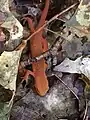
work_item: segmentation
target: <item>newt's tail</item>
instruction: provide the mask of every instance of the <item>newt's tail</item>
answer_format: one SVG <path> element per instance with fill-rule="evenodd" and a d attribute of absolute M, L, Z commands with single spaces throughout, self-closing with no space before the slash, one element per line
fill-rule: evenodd
<path fill-rule="evenodd" d="M 50 0 L 45 0 L 45 7 L 43 11 L 42 10 L 42 14 L 38 25 L 37 28 L 38 30 L 41 26 L 42 28 L 42 25 L 44 25 L 46 17 L 47 17 L 47 15 L 49 7 Z"/>

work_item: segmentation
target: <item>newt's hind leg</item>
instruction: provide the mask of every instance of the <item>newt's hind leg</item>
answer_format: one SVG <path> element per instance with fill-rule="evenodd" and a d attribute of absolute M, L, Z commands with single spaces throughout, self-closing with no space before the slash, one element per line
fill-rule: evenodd
<path fill-rule="evenodd" d="M 24 17 L 24 21 L 25 19 L 28 23 L 29 27 L 31 31 L 31 33 L 34 33 L 35 31 L 32 20 L 30 17 Z"/>

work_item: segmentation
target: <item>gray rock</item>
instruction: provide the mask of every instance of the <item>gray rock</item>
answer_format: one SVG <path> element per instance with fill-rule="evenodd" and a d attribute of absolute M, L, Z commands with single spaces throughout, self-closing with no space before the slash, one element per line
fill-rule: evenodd
<path fill-rule="evenodd" d="M 26 94 L 25 90 L 21 88 L 23 87 L 21 86 L 20 85 L 17 91 L 16 96 L 17 98 L 17 96 L 21 96 L 24 98 L 22 98 L 18 101 L 15 103 L 14 103 L 11 113 L 11 119 L 9 120 L 58 120 L 62 118 L 63 117 L 67 117 L 78 113 L 77 109 L 75 105 L 76 99 L 75 100 L 73 96 L 71 96 L 71 92 L 69 91 L 67 87 L 64 86 L 61 82 L 56 80 L 54 84 L 49 90 L 47 94 L 43 97 L 41 97 L 35 94 L 32 90 L 31 88 L 30 91 Z M 68 85 L 69 83 L 69 77 L 68 79 Z M 71 84 L 71 79 L 70 82 Z"/>

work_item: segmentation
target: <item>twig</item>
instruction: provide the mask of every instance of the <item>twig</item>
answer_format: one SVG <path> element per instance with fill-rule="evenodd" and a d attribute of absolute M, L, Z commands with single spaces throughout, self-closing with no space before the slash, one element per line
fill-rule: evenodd
<path fill-rule="evenodd" d="M 87 98 L 86 100 L 86 106 L 84 114 L 83 120 L 85 120 L 87 115 L 88 107 Z"/>
<path fill-rule="evenodd" d="M 36 34 L 41 31 L 44 27 L 50 23 L 55 19 L 58 19 L 58 17 L 65 13 L 69 10 L 74 7 L 78 4 L 78 2 L 74 4 L 69 7 L 58 14 L 56 15 L 47 22 L 41 27 L 37 30 L 31 35 L 26 39 L 22 41 L 22 42 L 15 50 L 23 49 L 22 50 L 24 49 L 26 45 L 28 40 L 29 40 Z M 48 31 L 49 31 L 62 37 L 61 35 L 55 32 L 48 29 Z M 65 38 L 64 37 L 64 39 L 65 39 Z M 45 52 L 45 54 L 46 54 L 46 53 Z"/>
<path fill-rule="evenodd" d="M 26 41 L 30 40 L 33 36 L 39 32 L 47 25 L 52 22 L 52 21 L 60 16 L 69 10 L 77 5 L 79 3 L 76 3 L 72 5 L 58 14 L 56 15 L 47 22 L 35 32 L 26 39 L 24 40 Z"/>
<path fill-rule="evenodd" d="M 57 79 L 58 77 L 58 80 L 62 82 L 74 95 L 77 99 L 79 102 L 79 98 L 73 90 L 68 86 L 67 85 L 58 75 L 54 74 Z"/>
<path fill-rule="evenodd" d="M 52 54 L 53 52 L 53 47 L 57 47 L 58 42 L 59 43 L 59 47 L 58 45 L 59 48 L 60 44 L 62 44 L 65 39 L 66 41 L 66 38 L 65 38 L 61 35 L 55 32 L 53 32 L 53 31 L 46 28 L 47 30 L 54 33 L 58 35 L 58 36 L 54 42 L 52 44 L 49 50 L 41 54 L 41 55 L 34 58 L 32 58 L 32 62 L 37 61 Z M 58 47 L 57 49 L 58 51 Z M 60 38 L 61 38 L 61 39 L 60 40 Z"/>
<path fill-rule="evenodd" d="M 30 36 L 25 40 L 23 40 L 22 45 L 21 43 L 20 47 L 17 48 L 21 48 L 21 46 L 24 46 L 23 48 L 24 48 L 26 44 L 29 39 L 30 41 L 30 37 L 31 38 L 36 34 L 39 32 L 47 25 L 55 19 L 56 19 L 61 15 L 69 10 L 77 5 L 79 3 L 76 3 L 72 5 L 63 11 L 56 15 L 46 23 L 36 31 Z M 34 58 L 30 59 L 27 61 L 22 62 L 22 63 L 23 66 L 28 65 L 33 63 L 31 62 L 35 62 L 43 58 L 43 57 L 47 57 L 48 56 L 52 53 L 52 49 L 54 46 L 54 44 L 52 44 L 50 49 L 47 51 L 41 54 L 41 55 Z M 61 35 L 49 29 L 45 28 L 47 30 L 53 33 L 54 34 L 58 35 L 59 36 L 63 39 L 66 40 L 66 38 L 65 38 Z M 55 41 L 54 42 L 55 44 Z M 17 49 L 16 48 L 16 50 L 17 50 Z M 24 65 L 24 63 L 25 63 L 25 64 Z"/>
<path fill-rule="evenodd" d="M 86 91 L 84 90 L 85 97 L 85 101 L 86 107 L 85 108 L 83 120 L 89 120 L 87 119 L 88 115 L 87 117 L 88 107 L 88 101 Z"/>
<path fill-rule="evenodd" d="M 17 102 L 18 102 L 25 97 L 26 97 L 26 96 L 30 91 L 30 90 L 23 95 L 23 96 L 13 103 L 13 105 L 17 104 Z"/>
<path fill-rule="evenodd" d="M 63 43 L 64 40 L 66 39 L 62 37 L 62 39 L 60 39 L 61 38 L 61 36 L 58 36 L 57 39 L 54 41 L 51 46 L 50 49 L 40 55 L 34 58 L 29 58 L 28 60 L 21 62 L 21 66 L 25 67 L 25 66 L 32 64 L 33 62 L 36 62 L 45 57 L 47 57 L 51 55 L 54 56 L 58 53 L 56 52 L 56 54 L 53 55 L 53 48 L 56 48 L 58 50 L 58 47 Z M 57 44 L 59 44 L 57 45 Z M 59 45 L 59 46 L 58 46 Z"/>
<path fill-rule="evenodd" d="M 22 62 L 20 62 L 22 67 L 24 67 L 33 63 L 34 62 L 36 62 L 45 57 L 49 56 L 51 53 L 50 52 L 50 48 L 49 50 L 41 54 L 41 55 L 34 58 L 29 58 L 29 59 Z"/>
<path fill-rule="evenodd" d="M 57 18 L 55 19 L 61 21 L 65 23 L 67 21 L 62 19 L 62 18 Z M 65 17 L 65 19 L 66 19 L 66 18 Z M 67 20 L 68 20 L 68 19 L 67 18 Z"/>
<path fill-rule="evenodd" d="M 47 28 L 44 28 L 45 30 L 50 31 L 50 32 L 59 36 L 60 36 L 62 35 L 58 33 L 51 30 Z"/>

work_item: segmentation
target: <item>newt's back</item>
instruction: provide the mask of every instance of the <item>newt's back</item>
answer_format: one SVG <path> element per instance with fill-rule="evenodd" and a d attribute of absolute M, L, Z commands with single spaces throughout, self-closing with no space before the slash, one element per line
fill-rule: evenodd
<path fill-rule="evenodd" d="M 49 88 L 48 86 L 48 82 L 47 77 L 45 73 L 46 68 L 45 63 L 45 62 L 44 58 L 40 60 L 36 62 L 35 62 L 32 64 L 33 70 L 35 77 L 35 87 L 39 95 L 41 96 L 45 95 Z M 33 58 L 34 57 L 41 55 L 43 52 L 42 38 L 43 40 L 42 35 L 42 31 L 40 31 L 40 32 L 35 35 L 35 37 L 34 35 L 30 41 L 31 48 L 31 52 Z M 45 7 L 42 13 L 42 15 L 38 25 L 36 29 L 37 31 L 45 22 L 45 21 L 47 14 L 49 6 L 49 0 L 46 0 Z"/>

